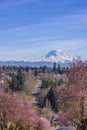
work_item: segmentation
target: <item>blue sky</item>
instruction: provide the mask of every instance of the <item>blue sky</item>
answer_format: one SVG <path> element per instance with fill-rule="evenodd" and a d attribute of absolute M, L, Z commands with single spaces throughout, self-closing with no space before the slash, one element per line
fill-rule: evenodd
<path fill-rule="evenodd" d="M 68 54 L 74 56 L 80 56 L 86 58 L 87 58 L 87 0 L 81 1 L 83 0 L 0 0 L 0 60 L 23 60 L 27 61 L 43 56 L 48 52 L 54 49 L 58 49 L 63 51 Z"/>

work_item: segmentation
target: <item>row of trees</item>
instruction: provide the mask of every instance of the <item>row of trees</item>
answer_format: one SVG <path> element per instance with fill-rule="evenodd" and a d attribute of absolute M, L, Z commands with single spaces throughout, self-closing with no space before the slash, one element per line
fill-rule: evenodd
<path fill-rule="evenodd" d="M 0 66 L 0 73 L 6 73 L 11 74 L 9 73 L 17 72 L 19 68 L 24 72 L 28 72 L 29 70 L 30 69 L 34 69 L 28 66 L 23 66 L 25 67 L 21 66 L 17 66 L 11 65 L 13 66 L 8 66 L 2 65 L 4 66 Z"/>
<path fill-rule="evenodd" d="M 53 67 L 49 67 L 45 65 L 45 66 L 36 67 L 22 66 L 17 66 L 19 67 L 15 66 L 4 66 L 6 65 L 0 66 L 0 73 L 4 73 L 2 72 L 9 73 L 16 72 L 20 69 L 19 68 L 24 72 L 29 72 L 27 71 L 32 70 L 36 73 L 34 74 L 37 75 L 41 72 L 44 73 L 52 73 L 52 72 L 61 74 L 64 73 L 65 67 L 61 67 L 60 65 L 55 62 L 53 63 Z"/>

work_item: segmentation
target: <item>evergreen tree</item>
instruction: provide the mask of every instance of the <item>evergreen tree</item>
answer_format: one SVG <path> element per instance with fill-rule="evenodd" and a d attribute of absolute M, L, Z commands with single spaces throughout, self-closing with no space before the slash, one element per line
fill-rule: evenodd
<path fill-rule="evenodd" d="M 17 89 L 19 91 L 23 89 L 24 83 L 24 75 L 21 69 L 19 67 L 17 75 L 18 84 Z"/>
<path fill-rule="evenodd" d="M 58 105 L 57 107 L 56 99 L 54 93 L 53 87 L 51 87 L 49 92 L 48 93 L 46 97 L 50 102 L 51 107 L 53 111 L 58 112 Z"/>
<path fill-rule="evenodd" d="M 18 82 L 17 78 L 13 73 L 12 76 L 12 80 L 10 84 L 10 88 L 15 91 L 17 90 Z"/>
<path fill-rule="evenodd" d="M 59 64 L 58 63 L 57 71 L 60 75 L 61 68 Z"/>
<path fill-rule="evenodd" d="M 14 75 L 13 73 L 12 78 L 12 80 L 10 84 L 10 88 L 15 91 L 19 91 L 23 90 L 25 78 L 24 79 L 24 75 L 21 69 L 19 67 L 17 74 L 18 75 Z"/>
<path fill-rule="evenodd" d="M 21 86 L 24 82 L 24 75 L 21 69 L 20 68 L 18 69 L 17 78 Z"/>
<path fill-rule="evenodd" d="M 54 62 L 53 68 L 53 72 L 56 73 L 57 71 L 56 66 L 56 62 Z"/>

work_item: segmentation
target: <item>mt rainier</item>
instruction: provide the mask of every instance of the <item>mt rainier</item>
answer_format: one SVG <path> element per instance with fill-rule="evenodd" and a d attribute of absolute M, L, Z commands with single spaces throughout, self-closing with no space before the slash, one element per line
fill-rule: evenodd
<path fill-rule="evenodd" d="M 34 62 L 53 62 L 60 63 L 71 62 L 75 59 L 73 57 L 66 54 L 62 51 L 60 50 L 53 50 L 49 52 L 48 53 L 45 57 L 44 57 L 34 60 Z"/>
<path fill-rule="evenodd" d="M 26 66 L 35 67 L 46 66 L 44 65 L 51 67 L 52 67 L 54 62 L 56 62 L 56 63 L 61 65 L 62 66 L 68 66 L 72 61 L 73 63 L 74 59 L 73 57 L 66 54 L 60 50 L 53 50 L 49 52 L 43 57 L 38 59 L 36 59 L 32 61 L 0 61 L 0 66 L 6 65 L 7 66 L 14 66 L 12 65 L 17 66 Z"/>

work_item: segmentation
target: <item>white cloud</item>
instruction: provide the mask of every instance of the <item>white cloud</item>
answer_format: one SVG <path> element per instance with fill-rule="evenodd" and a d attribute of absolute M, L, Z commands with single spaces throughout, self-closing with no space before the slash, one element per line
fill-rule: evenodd
<path fill-rule="evenodd" d="M 22 40 L 24 42 L 30 43 L 31 42 L 42 42 L 55 40 L 58 38 L 56 37 L 33 37 L 35 38 L 30 38 Z"/>

